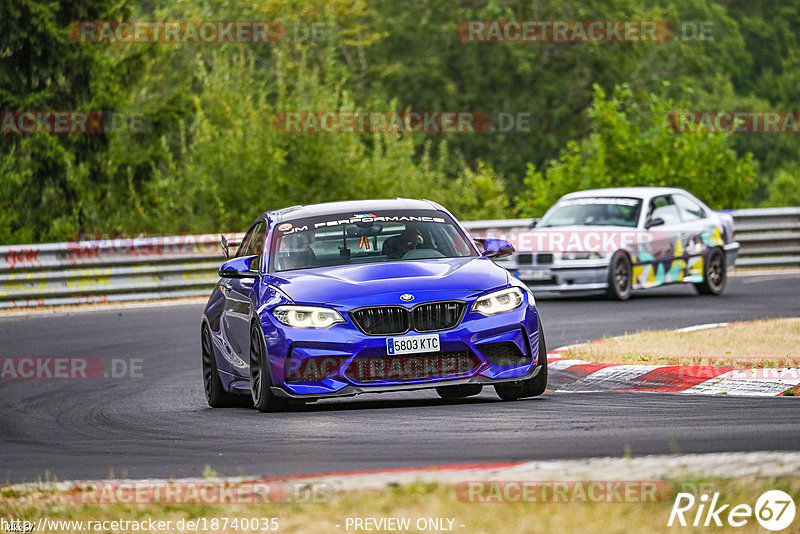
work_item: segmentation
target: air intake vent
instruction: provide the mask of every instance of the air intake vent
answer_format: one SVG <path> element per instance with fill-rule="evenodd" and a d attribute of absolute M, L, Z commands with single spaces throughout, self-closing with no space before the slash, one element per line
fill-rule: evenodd
<path fill-rule="evenodd" d="M 512 366 L 523 365 L 531 363 L 531 358 L 522 353 L 514 342 L 507 341 L 508 342 L 487 343 L 478 345 L 479 349 L 490 362 L 496 365 L 505 367 Z"/>

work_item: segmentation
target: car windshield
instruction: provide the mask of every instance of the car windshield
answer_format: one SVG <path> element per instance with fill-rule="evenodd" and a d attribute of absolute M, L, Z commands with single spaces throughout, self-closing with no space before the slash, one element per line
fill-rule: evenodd
<path fill-rule="evenodd" d="M 587 197 L 561 200 L 546 213 L 537 227 L 551 227 L 579 225 L 636 227 L 641 210 L 642 200 L 635 198 L 611 197 Z"/>
<path fill-rule="evenodd" d="M 352 264 L 444 258 L 468 257 L 477 255 L 466 236 L 446 213 L 437 211 L 383 211 L 360 214 L 344 213 L 287 221 L 278 224 L 273 234 L 270 249 L 270 271 L 274 272 Z"/>

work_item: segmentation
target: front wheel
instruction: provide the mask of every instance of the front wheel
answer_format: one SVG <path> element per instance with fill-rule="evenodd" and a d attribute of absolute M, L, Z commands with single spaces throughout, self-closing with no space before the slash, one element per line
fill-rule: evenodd
<path fill-rule="evenodd" d="M 618 251 L 612 257 L 609 266 L 607 295 L 612 299 L 624 301 L 630 298 L 632 287 L 632 270 L 631 263 L 627 255 L 624 252 Z"/>
<path fill-rule="evenodd" d="M 252 399 L 255 407 L 262 412 L 284 411 L 288 406 L 288 400 L 275 396 L 271 390 L 271 376 L 269 368 L 269 360 L 261 328 L 257 323 L 253 323 L 250 334 L 250 370 Z"/>
<path fill-rule="evenodd" d="M 225 391 L 220 378 L 217 366 L 210 333 L 207 326 L 203 326 L 201 335 L 202 368 L 203 372 L 204 388 L 207 401 L 209 405 L 214 408 L 224 407 L 245 406 L 249 399 L 245 396 L 233 394 Z"/>
<path fill-rule="evenodd" d="M 538 362 L 543 366 L 536 376 L 523 381 L 512 383 L 498 384 L 494 386 L 496 392 L 501 399 L 506 401 L 515 400 L 522 398 L 538 396 L 544 393 L 547 383 L 547 353 L 545 337 L 540 321 L 539 320 L 538 332 L 539 336 L 538 349 Z"/>
<path fill-rule="evenodd" d="M 722 251 L 718 248 L 713 248 L 704 260 L 703 273 L 703 282 L 693 284 L 698 293 L 704 295 L 718 295 L 722 293 L 726 284 L 727 274 L 725 257 Z"/>

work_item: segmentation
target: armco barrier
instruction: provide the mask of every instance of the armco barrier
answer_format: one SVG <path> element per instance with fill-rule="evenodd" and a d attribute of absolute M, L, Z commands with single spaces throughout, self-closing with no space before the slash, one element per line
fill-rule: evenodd
<path fill-rule="evenodd" d="M 224 259 L 220 253 L 219 234 L 87 241 L 48 244 L 0 246 L 0 308 L 20 308 L 91 303 L 207 296 L 217 279 L 217 269 Z M 736 238 L 741 244 L 740 256 L 736 265 L 740 267 L 800 266 L 800 208 L 772 208 L 730 211 L 735 220 Z M 464 226 L 471 231 L 493 229 L 504 230 L 528 228 L 532 219 L 465 221 Z M 226 234 L 230 242 L 235 245 L 244 234 Z"/>
<path fill-rule="evenodd" d="M 734 216 L 736 240 L 741 244 L 740 257 L 736 264 L 740 267 L 795 266 L 800 265 L 800 208 L 795 207 L 787 208 L 745 209 L 729 212 Z"/>
<path fill-rule="evenodd" d="M 0 247 L 0 308 L 16 308 L 200 296 L 209 294 L 209 288 L 217 279 L 216 272 L 222 260 L 218 234 L 200 235 L 117 239 Z M 228 234 L 231 244 L 237 244 L 244 234 Z"/>

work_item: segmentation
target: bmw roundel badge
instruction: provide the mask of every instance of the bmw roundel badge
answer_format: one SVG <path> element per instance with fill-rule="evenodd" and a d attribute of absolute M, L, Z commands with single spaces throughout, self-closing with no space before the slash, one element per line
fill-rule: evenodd
<path fill-rule="evenodd" d="M 400 297 L 401 300 L 406 302 L 411 301 L 414 299 L 414 296 L 410 294 L 402 294 Z"/>

